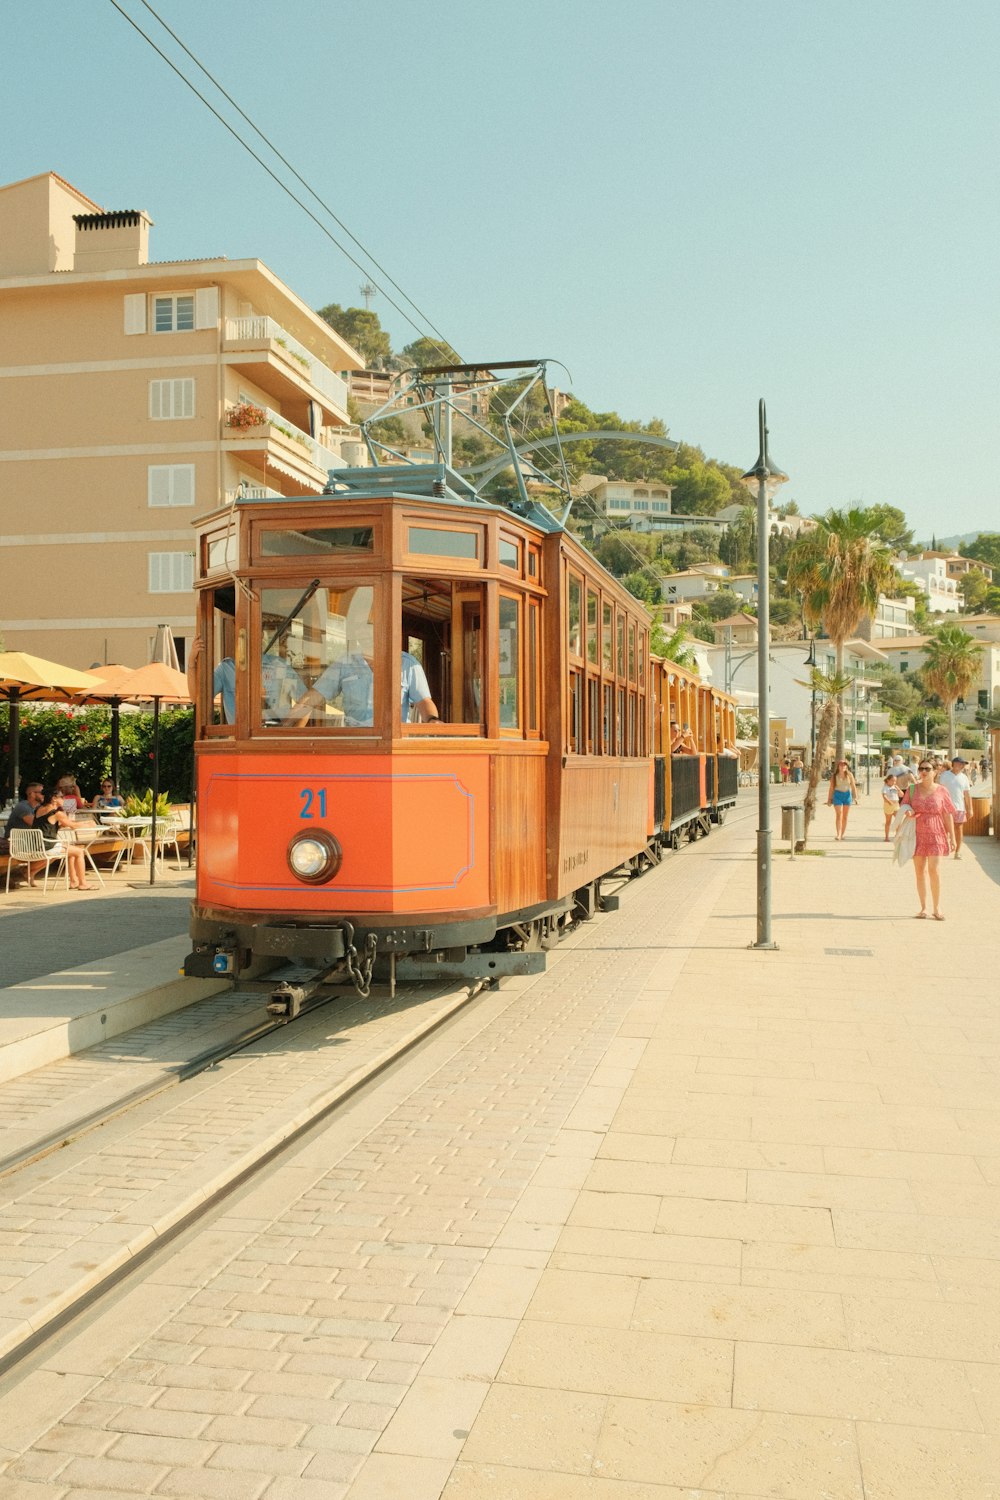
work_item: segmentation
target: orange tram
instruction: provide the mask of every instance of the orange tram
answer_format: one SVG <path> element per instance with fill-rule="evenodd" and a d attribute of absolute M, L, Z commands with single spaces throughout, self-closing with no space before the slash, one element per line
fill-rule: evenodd
<path fill-rule="evenodd" d="M 334 470 L 323 496 L 243 498 L 199 521 L 196 779 L 200 847 L 187 974 L 243 974 L 262 959 L 278 959 L 367 993 L 372 981 L 451 976 L 472 981 L 540 970 L 562 929 L 616 903 L 601 883 L 640 872 L 685 838 L 706 835 L 737 798 L 735 702 L 683 668 L 650 655 L 651 616 L 542 505 L 486 503 L 446 464 Z M 690 727 L 697 753 L 669 754 L 673 721 Z"/>

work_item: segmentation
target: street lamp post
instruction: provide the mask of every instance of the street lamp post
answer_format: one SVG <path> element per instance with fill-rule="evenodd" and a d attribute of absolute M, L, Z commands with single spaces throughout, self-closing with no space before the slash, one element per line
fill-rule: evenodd
<path fill-rule="evenodd" d="M 756 494 L 757 514 L 758 633 L 758 725 L 759 797 L 757 841 L 757 935 L 753 948 L 771 950 L 776 947 L 771 934 L 771 843 L 769 785 L 769 529 L 768 500 L 788 478 L 769 458 L 765 403 L 762 398 L 759 403 L 759 454 L 754 466 L 741 476 L 744 484 Z"/>

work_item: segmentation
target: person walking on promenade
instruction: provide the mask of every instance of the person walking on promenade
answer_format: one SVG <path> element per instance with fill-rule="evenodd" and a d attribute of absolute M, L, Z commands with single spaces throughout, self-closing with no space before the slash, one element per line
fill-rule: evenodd
<path fill-rule="evenodd" d="M 834 806 L 835 816 L 835 841 L 842 841 L 845 837 L 848 816 L 851 804 L 858 799 L 858 788 L 847 761 L 842 759 L 836 765 L 828 785 L 828 805 Z"/>
<path fill-rule="evenodd" d="M 797 755 L 792 759 L 791 766 L 791 779 L 794 784 L 800 784 L 803 779 L 803 763 L 801 758 Z"/>
<path fill-rule="evenodd" d="M 954 848 L 954 832 L 952 799 L 947 790 L 933 781 L 933 763 L 923 758 L 918 765 L 919 784 L 905 792 L 903 803 L 916 820 L 915 834 L 916 840 L 913 860 L 920 910 L 916 917 L 927 919 L 927 888 L 929 883 L 934 919 L 945 920 L 940 910 L 940 887 L 939 860 Z"/>
<path fill-rule="evenodd" d="M 938 776 L 938 785 L 944 787 L 951 798 L 953 810 L 954 834 L 955 849 L 954 858 L 960 860 L 964 833 L 963 825 L 972 812 L 971 791 L 970 781 L 965 769 L 967 763 L 962 755 L 954 755 L 951 761 L 950 769 L 943 769 Z"/>
<path fill-rule="evenodd" d="M 901 795 L 896 783 L 895 773 L 890 767 L 885 776 L 881 791 L 885 824 L 884 840 L 889 843 L 891 823 L 899 810 Z"/>

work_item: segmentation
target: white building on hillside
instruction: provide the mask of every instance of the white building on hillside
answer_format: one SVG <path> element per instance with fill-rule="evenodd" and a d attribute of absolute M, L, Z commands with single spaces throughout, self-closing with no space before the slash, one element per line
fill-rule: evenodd
<path fill-rule="evenodd" d="M 962 597 L 959 593 L 956 578 L 949 576 L 946 558 L 934 553 L 915 558 L 900 557 L 896 559 L 898 569 L 902 577 L 917 582 L 927 594 L 929 610 L 935 613 L 958 613 L 962 606 Z"/>
<path fill-rule="evenodd" d="M 770 648 L 770 716 L 785 721 L 788 748 L 800 751 L 808 761 L 812 738 L 813 713 L 818 718 L 821 705 L 811 687 L 810 640 L 784 642 L 772 641 Z M 859 765 L 870 736 L 873 755 L 880 749 L 882 732 L 890 727 L 888 714 L 876 708 L 878 677 L 864 674 L 867 666 L 887 660 L 880 646 L 858 639 L 845 643 L 844 669 L 856 680 L 857 688 L 845 696 L 847 754 Z M 736 692 L 741 702 L 756 704 L 757 672 L 757 647 L 733 645 L 729 652 L 724 644 L 704 647 L 712 684 Z M 816 664 L 821 672 L 832 673 L 836 664 L 832 641 L 816 640 Z M 870 709 L 865 701 L 872 692 Z"/>

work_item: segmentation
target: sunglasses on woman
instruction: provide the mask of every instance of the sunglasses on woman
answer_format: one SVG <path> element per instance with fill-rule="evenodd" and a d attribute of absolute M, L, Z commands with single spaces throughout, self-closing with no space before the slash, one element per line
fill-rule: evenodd
<path fill-rule="evenodd" d="M 931 772 L 934 768 L 930 765 L 925 765 L 921 765 L 917 768 L 921 773 L 926 772 Z"/>

